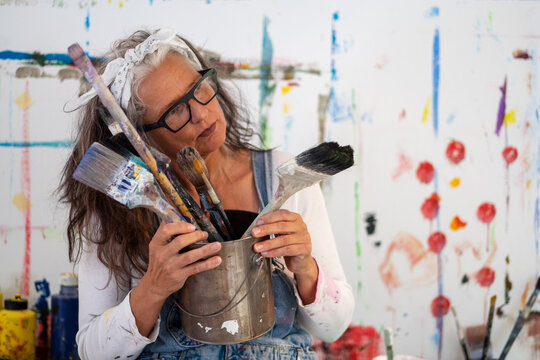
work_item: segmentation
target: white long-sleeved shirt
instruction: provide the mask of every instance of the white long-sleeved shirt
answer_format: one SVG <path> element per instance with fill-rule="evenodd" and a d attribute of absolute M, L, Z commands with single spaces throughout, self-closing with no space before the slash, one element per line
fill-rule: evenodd
<path fill-rule="evenodd" d="M 79 330 L 76 337 L 80 359 L 132 359 L 137 357 L 147 344 L 157 340 L 160 319 L 158 318 L 151 333 L 146 338 L 139 333 L 129 301 L 129 290 L 121 290 L 113 278 L 110 279 L 108 268 L 98 260 L 95 245 L 85 242 L 79 268 Z M 323 196 L 319 186 L 315 185 L 294 194 L 281 208 L 300 214 L 307 226 L 312 242 L 312 255 L 317 263 L 319 272 L 315 302 L 307 305 L 303 305 L 295 286 L 295 294 L 299 305 L 297 316 L 298 323 L 313 336 L 325 342 L 332 342 L 341 335 L 350 323 L 354 308 L 354 299 L 351 287 L 347 282 L 340 262 L 333 234 L 330 225 Z M 274 168 L 289 159 L 291 155 L 274 150 L 273 157 Z M 140 276 L 132 275 L 131 289 L 139 283 Z M 274 190 L 278 185 L 277 176 L 273 175 Z M 288 276 L 293 280 L 293 274 L 285 269 Z"/>

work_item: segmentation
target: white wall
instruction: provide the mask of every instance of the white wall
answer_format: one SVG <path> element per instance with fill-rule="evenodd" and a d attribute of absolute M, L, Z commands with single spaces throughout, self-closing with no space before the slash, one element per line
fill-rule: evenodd
<path fill-rule="evenodd" d="M 273 72 L 278 86 L 269 109 L 272 144 L 295 154 L 318 142 L 319 137 L 354 146 L 358 165 L 323 185 L 343 264 L 357 299 L 354 323 L 394 328 L 396 353 L 436 358 L 441 338 L 442 359 L 461 358 L 452 315 L 442 317 L 441 334 L 430 311 L 431 301 L 441 292 L 455 308 L 463 326 L 478 325 L 486 320 L 490 295 L 498 295 L 497 305 L 504 303 L 506 272 L 513 285 L 503 316 L 495 318 L 492 338 L 495 356 L 502 349 L 519 309 L 527 285 L 530 291 L 540 270 L 540 211 L 538 207 L 540 189 L 538 61 L 540 54 L 540 3 L 532 1 L 284 1 L 76 1 L 7 0 L 0 3 L 0 51 L 63 53 L 72 42 L 79 42 L 93 57 L 101 54 L 112 41 L 140 27 L 171 26 L 199 46 L 221 54 L 222 59 L 250 65 L 245 73 L 256 73 L 262 54 L 264 16 L 269 19 L 268 34 L 273 46 Z M 43 77 L 18 78 L 15 71 L 25 64 L 0 57 L 0 182 L 4 190 L 0 192 L 0 284 L 5 298 L 24 288 L 26 233 L 30 234 L 29 284 L 46 277 L 57 293 L 59 274 L 70 270 L 64 236 L 65 213 L 51 194 L 58 182 L 58 175 L 69 150 L 61 144 L 70 138 L 76 114 L 63 114 L 61 105 L 75 94 L 79 81 L 72 79 L 61 81 L 58 72 L 66 66 L 37 67 Z M 537 359 L 540 339 L 528 336 L 525 328 L 512 349 L 512 358 Z M 258 122 L 259 79 L 236 81 L 253 113 L 253 121 Z M 447 244 L 440 256 L 441 274 L 437 275 L 437 256 L 429 252 L 426 239 L 436 229 L 446 233 Z M 495 133 L 502 84 L 507 77 L 506 113 L 514 111 L 516 120 Z M 431 225 L 419 212 L 423 201 L 436 191 L 440 197 L 440 213 Z M 455 166 L 445 158 L 446 146 L 454 138 L 466 145 L 466 158 Z M 430 161 L 438 171 L 436 180 L 422 185 L 414 174 L 421 161 Z M 498 211 L 489 228 L 478 220 L 475 212 L 482 202 L 492 202 Z M 386 258 L 395 268 L 400 284 L 390 292 L 379 271 Z M 487 265 L 495 271 L 495 282 L 487 289 L 474 280 L 477 271 Z M 335 93 L 325 114 L 325 134 L 319 134 L 319 95 L 327 96 Z M 518 159 L 507 168 L 500 152 L 508 145 L 518 148 Z M 297 69 L 290 92 L 281 91 L 291 83 L 282 79 L 281 67 L 290 64 Z M 30 218 L 16 208 L 22 193 L 30 196 Z M 26 90 L 34 103 L 24 111 L 15 102 Z M 433 70 L 435 38 L 439 39 L 440 71 L 438 77 Z M 376 227 L 373 235 L 367 235 L 365 215 L 375 213 Z M 456 214 L 468 224 L 457 232 L 448 227 Z M 24 140 L 23 131 L 26 122 L 32 147 L 9 145 Z M 527 50 L 533 59 L 514 59 L 514 50 Z M 434 108 L 434 76 L 439 78 L 438 107 Z M 462 181 L 458 188 L 448 185 L 455 176 Z M 434 131 L 434 110 L 438 110 L 438 131 Z M 413 264 L 407 254 L 415 251 L 418 261 Z M 467 284 L 460 283 L 465 273 L 471 278 Z M 29 159 L 29 173 L 24 171 L 24 159 Z M 490 237 L 490 251 L 485 251 L 488 232 Z M 320 70 L 320 74 L 304 71 L 308 69 Z M 33 288 L 28 297 L 35 299 Z"/>

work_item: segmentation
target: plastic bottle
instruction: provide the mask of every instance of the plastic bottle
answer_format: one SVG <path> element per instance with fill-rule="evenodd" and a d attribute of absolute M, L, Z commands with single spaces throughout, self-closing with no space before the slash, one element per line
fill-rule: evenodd
<path fill-rule="evenodd" d="M 44 279 L 41 281 L 35 281 L 35 288 L 37 292 L 41 294 L 38 300 L 34 306 L 37 314 L 36 325 L 36 360 L 49 360 L 50 342 L 49 340 L 50 336 L 50 330 L 49 326 L 50 322 L 50 314 L 47 299 L 50 295 L 50 290 L 48 281 Z"/>
<path fill-rule="evenodd" d="M 61 273 L 60 289 L 60 293 L 51 297 L 51 359 L 55 360 L 64 359 L 79 359 L 75 337 L 78 330 L 78 284 L 77 275 L 70 273 Z"/>
<path fill-rule="evenodd" d="M 12 299 L 6 299 L 4 303 L 4 309 L 0 311 L 0 358 L 24 360 L 35 360 L 35 341 L 36 313 L 28 309 L 28 301 L 18 294 Z"/>

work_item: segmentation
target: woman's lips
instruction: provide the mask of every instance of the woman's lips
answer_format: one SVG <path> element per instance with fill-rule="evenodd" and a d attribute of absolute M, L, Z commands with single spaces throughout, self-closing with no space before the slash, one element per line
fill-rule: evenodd
<path fill-rule="evenodd" d="M 216 127 L 216 122 L 214 122 L 214 123 L 203 131 L 199 136 L 200 137 L 206 137 L 212 134 L 214 131 Z"/>

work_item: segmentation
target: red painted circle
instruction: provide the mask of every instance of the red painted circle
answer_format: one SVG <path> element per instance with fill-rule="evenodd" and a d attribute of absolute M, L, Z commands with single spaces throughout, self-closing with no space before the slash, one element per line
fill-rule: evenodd
<path fill-rule="evenodd" d="M 445 246 L 446 244 L 446 236 L 441 232 L 434 232 L 429 236 L 428 241 L 428 245 L 430 250 L 436 253 L 440 253 Z"/>
<path fill-rule="evenodd" d="M 487 224 L 488 224 L 492 221 L 496 214 L 496 209 L 494 204 L 487 202 L 485 202 L 480 205 L 477 210 L 477 216 L 479 220 Z"/>
<path fill-rule="evenodd" d="M 433 299 L 431 303 L 431 312 L 434 317 L 440 317 L 445 316 L 448 312 L 450 308 L 450 303 L 449 299 L 442 295 L 440 295 Z"/>
<path fill-rule="evenodd" d="M 433 220 L 437 215 L 438 214 L 439 206 L 438 195 L 434 192 L 431 197 L 426 199 L 422 205 L 421 207 L 421 211 L 424 217 L 429 220 Z"/>
<path fill-rule="evenodd" d="M 465 148 L 464 144 L 458 141 L 451 141 L 448 145 L 446 151 L 446 155 L 447 157 L 452 163 L 457 164 L 463 160 L 465 156 Z"/>
<path fill-rule="evenodd" d="M 518 155 L 518 152 L 516 148 L 511 146 L 508 146 L 503 150 L 502 155 L 504 159 L 507 164 L 508 165 L 514 162 L 516 159 Z"/>
<path fill-rule="evenodd" d="M 423 183 L 429 183 L 433 179 L 435 174 L 435 170 L 432 164 L 426 161 L 427 162 L 421 162 L 418 167 L 416 173 L 417 178 Z"/>
<path fill-rule="evenodd" d="M 483 267 L 478 271 L 476 276 L 476 280 L 480 285 L 484 287 L 488 287 L 494 282 L 495 276 L 495 271 L 492 269 L 488 267 Z"/>

